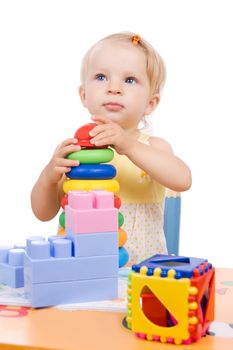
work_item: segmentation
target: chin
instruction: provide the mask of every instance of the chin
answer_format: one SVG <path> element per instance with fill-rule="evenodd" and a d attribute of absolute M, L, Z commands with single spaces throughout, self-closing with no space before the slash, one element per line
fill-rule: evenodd
<path fill-rule="evenodd" d="M 104 116 L 105 116 L 110 119 L 116 122 L 124 121 L 122 120 L 124 119 L 119 113 L 110 111 L 106 111 L 104 114 Z"/>

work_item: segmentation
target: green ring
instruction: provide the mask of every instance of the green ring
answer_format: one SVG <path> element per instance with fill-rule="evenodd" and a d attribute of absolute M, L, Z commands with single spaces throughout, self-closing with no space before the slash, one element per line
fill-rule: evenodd
<path fill-rule="evenodd" d="M 120 211 L 118 211 L 118 227 L 121 227 L 123 225 L 124 221 L 124 217 Z"/>
<path fill-rule="evenodd" d="M 80 150 L 80 151 L 69 154 L 67 158 L 73 160 L 77 160 L 82 164 L 95 164 L 104 163 L 108 162 L 112 160 L 114 156 L 114 153 L 112 149 L 108 148 L 104 149 L 90 149 Z"/>
<path fill-rule="evenodd" d="M 59 223 L 61 227 L 65 228 L 65 213 L 63 210 L 59 217 Z"/>

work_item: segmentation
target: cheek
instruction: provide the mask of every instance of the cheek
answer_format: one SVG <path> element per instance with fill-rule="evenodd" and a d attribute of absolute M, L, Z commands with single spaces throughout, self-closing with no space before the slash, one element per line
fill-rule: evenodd
<path fill-rule="evenodd" d="M 96 94 L 95 89 L 91 88 L 93 89 L 88 89 L 86 92 L 86 101 L 88 107 L 90 104 L 90 106 L 96 103 Z"/>

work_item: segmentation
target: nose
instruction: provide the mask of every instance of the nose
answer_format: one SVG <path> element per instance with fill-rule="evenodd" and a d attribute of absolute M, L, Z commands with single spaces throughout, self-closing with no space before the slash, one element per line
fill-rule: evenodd
<path fill-rule="evenodd" d="M 115 81 L 109 81 L 109 83 L 107 89 L 107 93 L 110 94 L 117 95 L 121 95 L 123 93 L 122 88 L 120 83 Z"/>

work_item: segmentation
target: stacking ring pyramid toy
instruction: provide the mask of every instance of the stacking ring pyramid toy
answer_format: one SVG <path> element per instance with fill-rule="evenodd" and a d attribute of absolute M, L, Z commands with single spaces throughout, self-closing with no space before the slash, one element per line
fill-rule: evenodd
<path fill-rule="evenodd" d="M 119 190 L 119 183 L 114 179 L 116 175 L 116 168 L 111 164 L 105 164 L 112 160 L 114 156 L 114 151 L 106 145 L 107 146 L 97 147 L 90 143 L 91 137 L 88 133 L 98 124 L 90 123 L 83 126 L 77 130 L 74 136 L 77 140 L 77 144 L 81 146 L 81 150 L 68 155 L 68 159 L 78 160 L 80 164 L 74 167 L 66 174 L 67 178 L 64 182 L 63 189 L 65 194 L 61 201 L 61 205 L 64 210 L 59 217 L 59 221 L 61 228 L 58 233 L 61 235 L 68 234 L 70 231 L 69 223 L 67 222 L 68 208 L 65 211 L 65 207 L 68 203 L 68 193 L 71 191 L 90 191 L 103 190 L 115 193 L 114 194 L 114 207 L 118 209 L 120 208 L 121 204 L 120 198 L 116 195 Z M 124 223 L 124 218 L 121 212 L 118 210 L 118 239 L 119 267 L 124 266 L 128 260 L 128 252 L 123 246 L 127 239 L 127 233 L 121 228 Z M 100 232 L 95 231 L 95 233 L 101 233 L 101 226 L 99 226 Z"/>

